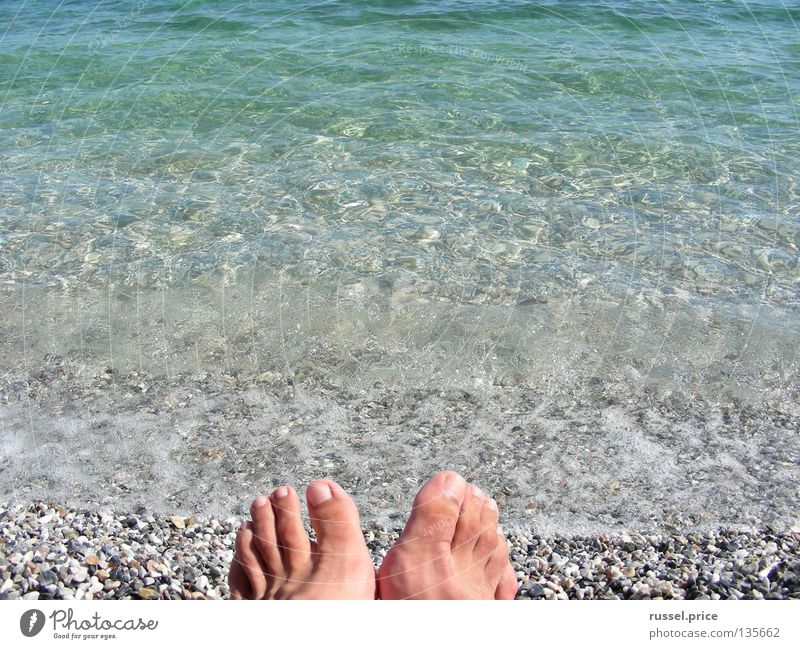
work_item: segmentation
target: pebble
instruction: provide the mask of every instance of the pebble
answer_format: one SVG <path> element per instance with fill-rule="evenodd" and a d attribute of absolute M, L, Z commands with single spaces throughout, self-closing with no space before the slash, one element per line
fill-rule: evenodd
<path fill-rule="evenodd" d="M 227 574 L 233 554 L 239 520 L 195 517 L 191 519 L 68 509 L 55 503 L 36 502 L 23 505 L 0 505 L 0 599 L 216 599 L 228 597 Z M 773 530 L 758 532 L 738 530 L 652 534 L 629 533 L 616 535 L 543 537 L 527 530 L 507 534 L 513 566 L 519 582 L 518 599 L 800 599 L 800 529 L 777 532 Z M 374 527 L 364 533 L 368 548 L 378 565 L 399 535 L 399 530 Z"/>
<path fill-rule="evenodd" d="M 155 598 L 158 594 L 156 590 L 151 588 L 143 587 L 138 590 L 138 595 L 143 599 L 151 599 Z"/>
<path fill-rule="evenodd" d="M 183 518 L 178 516 L 169 516 L 169 520 L 175 528 L 180 529 L 185 529 L 185 522 Z"/>
<path fill-rule="evenodd" d="M 75 572 L 72 576 L 72 582 L 79 583 L 86 581 L 88 577 L 88 572 L 86 568 L 81 568 Z"/>

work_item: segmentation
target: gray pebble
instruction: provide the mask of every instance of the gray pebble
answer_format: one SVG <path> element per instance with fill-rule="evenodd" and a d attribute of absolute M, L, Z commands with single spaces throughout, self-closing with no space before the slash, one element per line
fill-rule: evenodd
<path fill-rule="evenodd" d="M 169 600 L 190 597 L 214 598 L 228 596 L 227 574 L 239 521 L 197 518 L 184 530 L 165 517 L 152 516 L 143 511 L 119 516 L 87 510 L 71 510 L 38 501 L 27 505 L 0 506 L 0 538 L 13 540 L 0 545 L 0 599 L 133 598 L 146 588 Z M 641 599 L 657 597 L 668 599 L 800 599 L 800 560 L 800 531 L 754 533 L 731 530 L 698 533 L 596 535 L 592 537 L 541 537 L 527 530 L 524 535 L 508 534 L 511 558 L 520 585 L 518 597 L 530 599 Z M 365 540 L 377 566 L 399 535 L 399 530 L 373 526 L 365 532 Z M 91 567 L 84 564 L 91 557 Z"/>

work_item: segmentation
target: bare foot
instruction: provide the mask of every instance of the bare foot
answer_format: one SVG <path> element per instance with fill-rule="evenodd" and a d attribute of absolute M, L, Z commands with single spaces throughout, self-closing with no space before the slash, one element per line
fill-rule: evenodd
<path fill-rule="evenodd" d="M 516 577 L 509 560 L 507 541 L 498 524 L 498 511 L 495 502 L 454 472 L 443 472 L 434 476 L 417 494 L 410 517 L 400 538 L 387 555 L 381 567 L 378 580 L 378 591 L 381 599 L 514 599 L 517 589 Z"/>
<path fill-rule="evenodd" d="M 355 504 L 347 493 L 336 483 L 328 480 L 318 480 L 311 483 L 306 492 L 310 518 L 317 537 L 317 542 L 311 542 L 303 526 L 299 498 L 292 487 L 279 487 L 267 498 L 263 496 L 256 498 L 251 505 L 252 522 L 245 522 L 237 535 L 236 550 L 229 577 L 232 599 L 374 599 L 376 594 L 375 569 L 364 541 Z"/>

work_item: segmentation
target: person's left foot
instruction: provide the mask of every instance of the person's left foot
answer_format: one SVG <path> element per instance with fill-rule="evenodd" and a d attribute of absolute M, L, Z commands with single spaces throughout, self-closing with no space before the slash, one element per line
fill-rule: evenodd
<path fill-rule="evenodd" d="M 232 599 L 374 599 L 376 594 L 375 569 L 363 537 L 355 504 L 347 493 L 337 483 L 326 480 L 316 480 L 310 484 L 306 492 L 310 518 L 317 537 L 317 542 L 311 542 L 303 526 L 299 498 L 291 486 L 277 488 L 269 497 L 259 496 L 251 505 L 252 522 L 245 522 L 237 535 L 236 550 L 229 577 Z"/>
<path fill-rule="evenodd" d="M 387 554 L 381 566 L 378 582 L 380 599 L 514 599 L 517 591 L 516 576 L 509 559 L 509 550 L 506 538 L 498 524 L 498 509 L 494 500 L 487 498 L 479 488 L 469 484 L 456 472 L 446 471 L 437 474 L 422 487 L 415 498 L 410 517 L 399 539 Z"/>

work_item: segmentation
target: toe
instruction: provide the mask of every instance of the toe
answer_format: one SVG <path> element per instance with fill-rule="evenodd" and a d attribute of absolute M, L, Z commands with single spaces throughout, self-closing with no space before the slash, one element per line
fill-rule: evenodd
<path fill-rule="evenodd" d="M 322 554 L 348 555 L 361 553 L 366 548 L 360 526 L 357 508 L 351 497 L 337 483 L 327 480 L 315 480 L 307 488 L 307 501 L 311 522 L 317 536 L 316 551 Z"/>
<path fill-rule="evenodd" d="M 421 488 L 414 500 L 411 514 L 403 532 L 402 539 L 404 543 L 417 540 L 422 540 L 433 543 L 452 543 L 457 523 L 467 487 L 466 481 L 456 472 L 447 471 L 436 474 Z"/>
<path fill-rule="evenodd" d="M 487 499 L 481 490 L 476 485 L 468 485 L 459 515 L 452 543 L 452 549 L 454 553 L 467 553 L 471 554 L 481 533 L 481 524 L 482 510 Z"/>
<path fill-rule="evenodd" d="M 251 522 L 244 522 L 236 537 L 234 564 L 240 567 L 249 584 L 249 590 L 245 589 L 239 592 L 247 591 L 252 599 L 262 599 L 267 593 L 267 581 L 265 575 L 266 569 L 261 558 L 254 545 L 254 539 Z"/>
<path fill-rule="evenodd" d="M 253 502 L 251 506 L 252 530 L 254 541 L 254 545 L 264 564 L 266 574 L 269 580 L 281 580 L 284 576 L 284 570 L 282 558 L 279 549 L 273 509 L 268 498 L 259 495 Z"/>
<path fill-rule="evenodd" d="M 496 525 L 495 528 L 492 549 L 487 553 L 483 555 L 475 555 L 476 562 L 481 560 L 484 566 L 485 578 L 486 583 L 494 589 L 499 585 L 508 567 L 510 568 L 508 543 L 500 525 Z"/>
<path fill-rule="evenodd" d="M 515 573 L 510 563 L 506 559 L 506 567 L 502 575 L 499 583 L 495 592 L 495 600 L 511 600 L 515 599 L 518 589 L 518 585 Z"/>
<path fill-rule="evenodd" d="M 270 497 L 275 524 L 277 541 L 284 564 L 289 576 L 297 575 L 308 563 L 310 559 L 310 542 L 302 521 L 299 499 L 294 489 L 289 486 L 283 486 L 275 490 Z"/>
<path fill-rule="evenodd" d="M 494 500 L 485 498 L 480 515 L 479 531 L 474 548 L 474 556 L 476 560 L 484 559 L 488 559 L 498 545 L 498 509 Z M 507 551 L 507 546 L 503 537 L 502 547 Z"/>
<path fill-rule="evenodd" d="M 253 599 L 250 584 L 241 566 L 235 558 L 231 565 L 228 577 L 228 582 L 231 599 L 236 600 Z"/>

